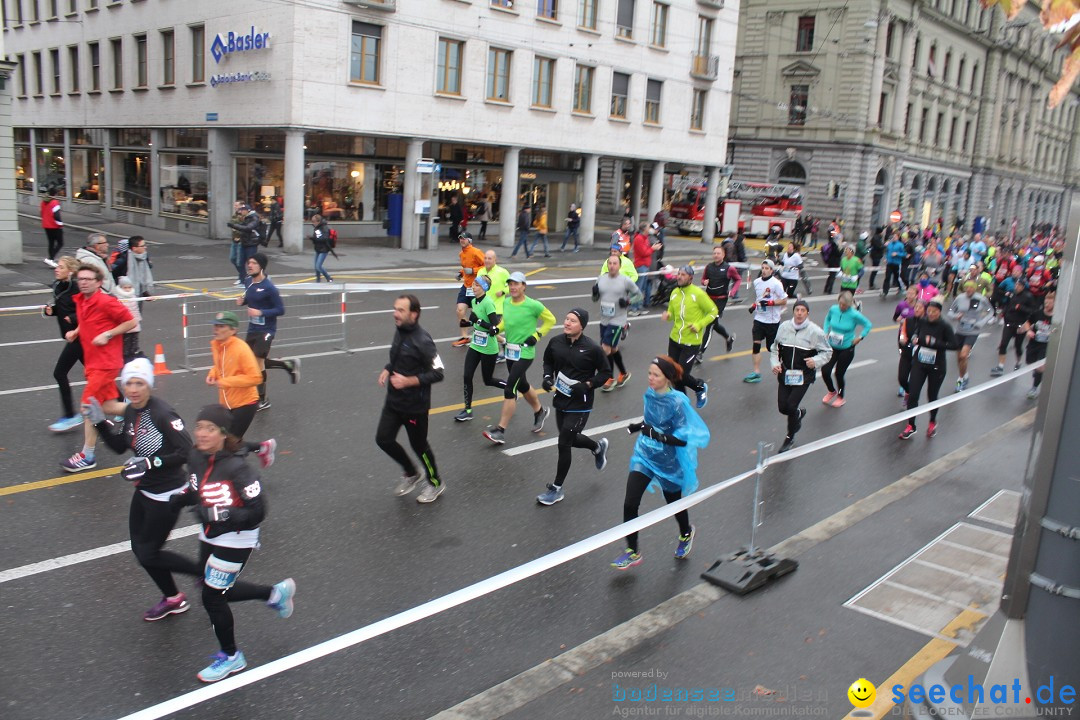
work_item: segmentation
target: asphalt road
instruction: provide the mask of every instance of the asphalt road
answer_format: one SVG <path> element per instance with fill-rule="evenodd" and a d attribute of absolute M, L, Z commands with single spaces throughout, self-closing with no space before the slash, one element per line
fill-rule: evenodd
<path fill-rule="evenodd" d="M 479 434 L 496 416 L 498 403 L 478 405 L 474 423 L 456 424 L 463 352 L 448 345 L 457 334 L 451 290 L 424 290 L 415 267 L 385 279 L 413 281 L 426 309 L 420 322 L 438 339 L 447 379 L 434 388 L 431 442 L 448 489 L 431 507 L 390 494 L 399 471 L 372 441 L 383 395 L 375 381 L 393 331 L 389 292 L 351 295 L 346 333 L 351 353 L 333 352 L 332 343 L 294 348 L 304 358 L 302 382 L 291 387 L 284 372 L 271 375 L 272 410 L 259 414 L 248 437 L 279 439 L 278 461 L 264 476 L 271 511 L 263 527 L 263 544 L 245 573 L 251 581 L 272 583 L 291 575 L 298 583 L 296 615 L 284 621 L 256 602 L 235 606 L 238 642 L 255 668 L 504 571 L 619 523 L 631 438 L 621 427 L 604 433 L 611 442 L 609 467 L 598 474 L 587 454 L 578 453 L 566 485 L 566 501 L 544 508 L 533 500 L 553 475 L 556 449 L 548 446 L 509 456 L 504 451 L 555 437 L 553 422 L 539 437 L 527 432 L 528 412 L 520 409 L 500 449 Z M 414 718 L 430 716 L 633 617 L 693 585 L 712 558 L 747 541 L 753 487 L 742 483 L 690 512 L 698 533 L 693 556 L 686 563 L 673 560 L 676 526 L 669 520 L 642 533 L 643 564 L 624 574 L 607 567 L 622 547 L 612 546 L 462 606 L 181 712 L 176 717 L 264 718 L 271 709 L 292 717 Z M 217 647 L 202 607 L 159 623 L 144 623 L 140 613 L 157 600 L 155 588 L 127 551 L 114 553 L 34 574 L 7 573 L 0 584 L 0 631 L 5 639 L 0 700 L 3 718 L 115 718 L 197 689 L 195 674 Z M 54 323 L 31 313 L 0 315 L 0 389 L 6 411 L 0 419 L 1 573 L 126 541 L 126 510 L 132 489 L 114 473 L 41 487 L 20 485 L 64 477 L 57 464 L 77 448 L 82 437 L 50 434 L 45 428 L 60 412 L 50 373 L 59 347 Z M 894 428 L 778 468 L 765 487 L 760 544 L 767 546 L 799 531 L 1032 407 L 1022 380 L 978 395 L 942 411 L 939 437 L 899 442 Z M 724 320 L 740 337 L 733 356 L 725 356 L 717 339 L 700 373 L 710 381 L 710 402 L 702 413 L 714 435 L 700 457 L 700 476 L 705 486 L 753 467 L 757 442 L 783 440 L 784 419 L 776 412 L 773 380 L 747 386 L 750 319 L 743 306 L 730 306 Z M 858 350 L 844 409 L 822 407 L 820 380 L 807 395 L 803 442 L 897 412 L 894 330 L 874 332 Z M 655 313 L 635 320 L 623 354 L 635 376 L 625 388 L 600 396 L 588 426 L 604 426 L 640 415 L 647 360 L 666 347 L 667 327 Z M 586 283 L 545 285 L 545 280 L 593 274 L 599 255 L 540 271 L 530 279 L 529 294 L 545 302 L 560 320 L 575 304 L 592 308 Z M 172 369 L 180 371 L 182 332 L 177 302 L 159 301 L 145 305 L 143 348 L 163 343 Z M 216 396 L 198 370 L 161 377 L 156 392 L 189 420 Z M 918 540 L 891 525 L 851 563 L 873 564 Z M 975 385 L 988 377 L 995 339 L 983 338 L 971 360 Z M 890 326 L 893 303 L 868 294 L 863 310 L 880 329 Z M 99 469 L 118 466 L 122 459 L 99 444 Z M 811 318 L 821 322 L 829 303 L 813 297 Z M 179 552 L 196 553 L 193 536 L 171 542 Z M 954 511 L 924 502 L 929 521 Z M 4 306 L 41 302 L 36 297 L 4 297 Z M 657 496 L 647 495 L 642 509 L 657 507 Z M 207 283 L 227 296 L 227 283 Z"/>

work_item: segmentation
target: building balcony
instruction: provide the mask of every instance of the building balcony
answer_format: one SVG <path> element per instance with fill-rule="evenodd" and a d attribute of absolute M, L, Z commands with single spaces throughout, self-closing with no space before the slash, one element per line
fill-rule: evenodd
<path fill-rule="evenodd" d="M 719 64 L 719 57 L 714 55 L 705 55 L 693 54 L 690 75 L 695 78 L 712 81 L 716 80 L 718 76 Z"/>
<path fill-rule="evenodd" d="M 344 3 L 350 5 L 363 9 L 380 10 L 390 12 L 395 12 L 396 8 L 397 0 L 343 0 Z"/>
<path fill-rule="evenodd" d="M 698 0 L 698 3 L 703 6 L 716 9 L 724 9 L 724 0 Z"/>

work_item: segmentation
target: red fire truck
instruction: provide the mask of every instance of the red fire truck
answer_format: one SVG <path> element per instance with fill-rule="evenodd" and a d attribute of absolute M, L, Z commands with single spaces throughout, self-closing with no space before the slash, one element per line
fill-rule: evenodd
<path fill-rule="evenodd" d="M 730 181 L 727 190 L 727 197 L 718 199 L 715 235 L 733 234 L 741 229 L 747 236 L 767 236 L 774 228 L 784 236 L 792 234 L 795 220 L 802 210 L 801 186 Z M 672 183 L 673 199 L 670 211 L 670 222 L 684 234 L 699 235 L 702 230 L 705 213 L 706 186 L 702 178 L 676 177 Z"/>

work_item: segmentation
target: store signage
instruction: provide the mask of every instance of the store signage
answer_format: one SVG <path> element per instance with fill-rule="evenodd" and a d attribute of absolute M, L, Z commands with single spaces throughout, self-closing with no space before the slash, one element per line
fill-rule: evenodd
<path fill-rule="evenodd" d="M 205 117 L 206 122 L 213 122 L 218 121 L 218 112 L 207 112 Z"/>
<path fill-rule="evenodd" d="M 432 159 L 420 158 L 416 163 L 416 173 L 429 174 L 436 172 L 436 162 Z"/>
<path fill-rule="evenodd" d="M 221 85 L 238 83 L 267 82 L 271 81 L 271 73 L 260 71 L 253 71 L 251 72 L 244 72 L 226 73 L 211 75 L 209 81 L 210 85 L 215 88 Z"/>
<path fill-rule="evenodd" d="M 270 32 L 259 32 L 254 25 L 247 33 L 229 32 L 225 34 L 218 34 L 215 38 L 210 49 L 216 63 L 219 63 L 229 55 L 235 53 L 266 49 L 270 48 Z"/>

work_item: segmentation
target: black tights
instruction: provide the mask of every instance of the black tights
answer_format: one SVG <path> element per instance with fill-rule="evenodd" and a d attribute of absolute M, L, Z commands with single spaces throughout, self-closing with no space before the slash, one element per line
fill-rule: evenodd
<path fill-rule="evenodd" d="M 189 559 L 175 553 L 163 551 L 163 547 L 179 516 L 179 509 L 171 511 L 168 503 L 148 498 L 139 490 L 134 491 L 129 511 L 129 534 L 132 551 L 139 563 L 165 596 L 174 596 L 179 592 L 172 573 L 200 575 L 199 566 Z"/>
<path fill-rule="evenodd" d="M 911 368 L 909 394 L 907 406 L 909 410 L 917 408 L 922 388 L 925 382 L 927 389 L 928 402 L 932 402 L 938 399 L 940 389 L 944 381 L 946 373 L 945 368 L 937 369 L 933 366 L 928 366 L 918 362 L 914 362 Z M 929 422 L 936 422 L 938 409 L 932 409 L 929 414 Z M 914 415 L 907 420 L 909 425 L 916 428 L 916 419 Z"/>
<path fill-rule="evenodd" d="M 787 437 L 792 438 L 801 428 L 801 419 L 800 404 L 809 388 L 810 383 L 805 378 L 802 385 L 787 385 L 784 381 L 784 371 L 778 375 L 778 411 L 787 416 Z M 804 370 L 804 377 L 810 371 Z"/>
<path fill-rule="evenodd" d="M 906 393 L 910 393 L 910 377 L 913 359 L 913 351 L 910 347 L 900 348 L 900 358 L 898 366 L 898 381 L 900 386 Z"/>
<path fill-rule="evenodd" d="M 76 415 L 73 403 L 71 387 L 67 376 L 77 362 L 83 362 L 83 354 L 80 340 L 77 339 L 73 342 L 66 342 L 56 362 L 53 375 L 58 385 L 63 411 L 63 418 L 72 417 Z"/>
<path fill-rule="evenodd" d="M 647 475 L 639 471 L 634 470 L 629 473 L 627 480 L 623 510 L 623 521 L 626 522 L 637 518 L 640 504 L 644 494 L 652 479 Z M 684 510 L 675 514 L 675 518 L 679 526 L 680 535 L 685 536 L 691 532 L 688 511 Z M 638 533 L 634 532 L 626 537 L 627 547 L 636 553 L 638 549 Z M 678 491 L 672 492 L 663 489 L 664 500 L 669 504 L 682 498 L 682 493 Z"/>
<path fill-rule="evenodd" d="M 202 588 L 202 602 L 210 619 L 222 651 L 230 656 L 236 655 L 237 650 L 234 632 L 234 618 L 229 603 L 253 600 L 269 601 L 273 587 L 237 581 L 229 588 L 222 590 L 204 584 Z M 211 554 L 223 561 L 245 564 L 249 558 L 253 548 L 235 548 L 216 546 L 202 541 L 200 545 L 200 564 L 204 566 Z"/>
<path fill-rule="evenodd" d="M 230 428 L 230 433 L 240 440 L 241 446 L 249 452 L 254 452 L 260 450 L 260 443 L 243 441 L 244 436 L 251 424 L 254 418 L 258 408 L 258 402 L 232 409 L 233 422 Z"/>
<path fill-rule="evenodd" d="M 396 439 L 399 429 L 404 426 L 412 449 L 424 464 L 430 482 L 438 487 L 440 482 L 434 457 L 428 439 L 428 412 L 413 414 L 402 413 L 384 406 L 376 433 L 376 444 L 401 466 L 406 475 L 412 476 L 417 474 L 416 466 Z"/>
<path fill-rule="evenodd" d="M 484 384 L 491 387 L 505 389 L 507 381 L 494 378 L 494 371 L 496 363 L 496 354 L 487 354 L 481 353 L 470 347 L 466 354 L 464 365 L 464 405 L 466 410 L 471 409 L 474 385 L 473 380 L 477 366 L 480 366 Z"/>
<path fill-rule="evenodd" d="M 621 355 L 621 351 L 615 348 L 608 356 L 609 359 L 612 365 L 618 369 L 621 374 L 626 374 L 626 368 Z"/>
<path fill-rule="evenodd" d="M 675 388 L 686 393 L 686 387 L 698 392 L 704 389 L 705 382 L 692 376 L 691 372 L 699 357 L 699 347 L 682 345 L 669 338 L 668 355 L 681 365 L 683 372 L 682 382 Z"/>
<path fill-rule="evenodd" d="M 558 456 L 556 476 L 553 484 L 561 488 L 571 465 L 571 449 L 575 447 L 586 449 L 595 454 L 599 447 L 598 443 L 582 433 L 589 417 L 590 412 L 576 412 L 570 413 L 556 409 L 556 424 L 558 431 Z"/>
<path fill-rule="evenodd" d="M 854 357 L 854 347 L 844 349 L 834 349 L 830 360 L 822 369 L 822 378 L 829 392 L 837 391 L 840 397 L 844 397 L 845 387 L 845 374 Z M 836 372 L 835 379 L 835 388 L 832 379 L 832 375 L 834 367 Z"/>

